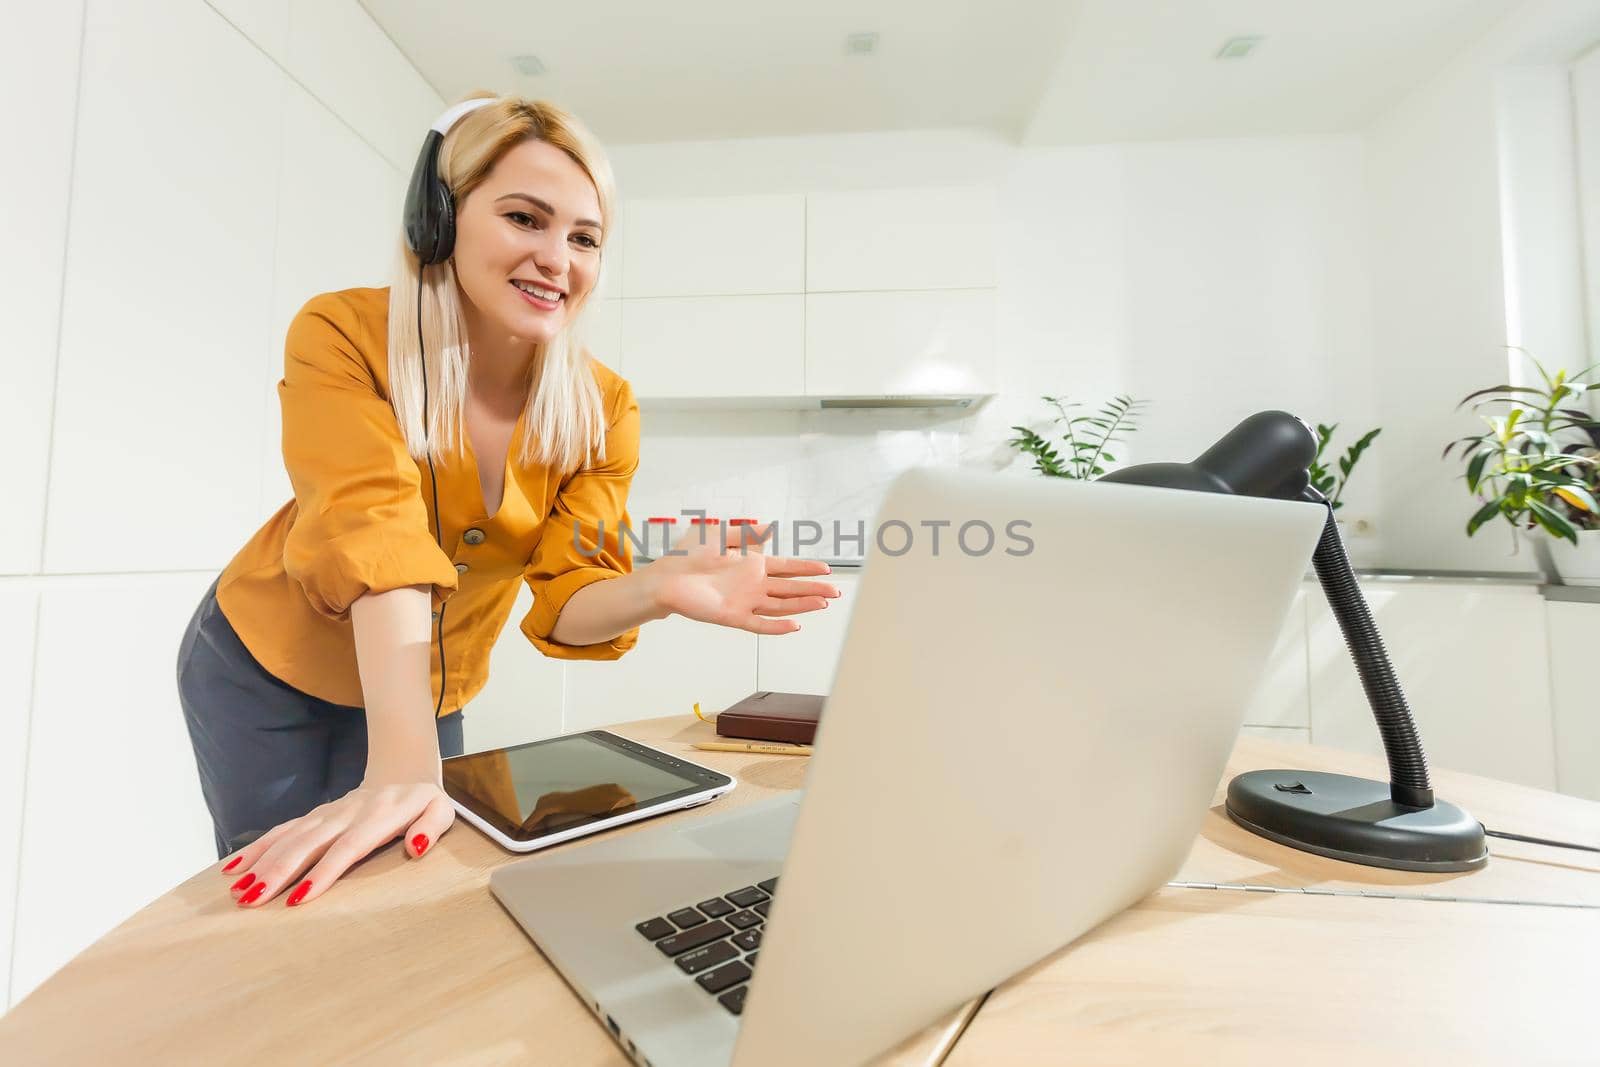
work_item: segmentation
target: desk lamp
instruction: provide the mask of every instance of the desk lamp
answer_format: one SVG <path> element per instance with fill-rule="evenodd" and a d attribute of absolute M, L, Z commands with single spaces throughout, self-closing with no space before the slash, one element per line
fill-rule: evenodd
<path fill-rule="evenodd" d="M 1308 468 L 1316 453 L 1315 437 L 1305 424 L 1286 412 L 1266 411 L 1248 417 L 1191 463 L 1154 463 L 1131 466 L 1105 475 L 1098 481 L 1311 502 L 1327 508 L 1326 523 L 1313 557 L 1314 568 L 1352 656 L 1383 741 L 1390 774 L 1388 783 L 1338 774 L 1281 769 L 1246 772 L 1230 780 L 1225 811 L 1235 823 L 1268 839 L 1313 853 L 1365 865 L 1412 871 L 1445 872 L 1478 869 L 1488 861 L 1483 826 L 1459 807 L 1434 798 L 1423 749 L 1408 706 L 1344 550 L 1328 499 L 1310 484 Z"/>

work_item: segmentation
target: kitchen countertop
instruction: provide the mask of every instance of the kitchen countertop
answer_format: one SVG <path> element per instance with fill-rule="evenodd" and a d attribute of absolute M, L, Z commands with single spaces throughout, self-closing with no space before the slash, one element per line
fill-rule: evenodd
<path fill-rule="evenodd" d="M 1354 572 L 1363 582 L 1385 584 L 1470 584 L 1535 587 L 1546 600 L 1566 602 L 1600 603 L 1600 587 L 1547 584 L 1541 575 L 1531 572 L 1502 572 L 1403 570 L 1382 568 L 1358 569 Z M 818 559 L 836 570 L 860 570 L 864 564 L 864 557 L 800 557 Z M 635 563 L 650 563 L 657 557 L 634 554 Z M 1316 581 L 1315 572 L 1308 570 L 1304 580 Z"/>

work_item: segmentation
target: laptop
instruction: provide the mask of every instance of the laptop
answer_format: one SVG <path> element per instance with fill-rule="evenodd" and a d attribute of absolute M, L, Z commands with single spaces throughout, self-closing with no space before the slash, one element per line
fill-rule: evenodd
<path fill-rule="evenodd" d="M 656 1066 L 853 1064 L 869 1060 L 1050 954 L 1171 879 L 1190 849 L 1328 514 L 1323 505 L 956 469 L 917 468 L 895 478 L 869 531 L 866 564 L 802 790 L 714 812 L 677 816 L 629 834 L 561 848 L 493 871 L 490 889 L 636 1063 Z"/>

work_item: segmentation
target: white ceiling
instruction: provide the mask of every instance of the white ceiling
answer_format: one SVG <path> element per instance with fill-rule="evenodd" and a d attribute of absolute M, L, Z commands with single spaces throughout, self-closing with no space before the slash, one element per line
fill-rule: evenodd
<path fill-rule="evenodd" d="M 1065 143 L 1336 132 L 1359 129 L 1493 28 L 1494 23 L 1521 5 L 1515 0 L 1134 0 L 1088 0 L 1063 39 L 1059 63 L 1024 135 L 1029 143 Z M 1244 60 L 1216 60 L 1215 53 L 1228 37 L 1262 34 L 1264 41 Z"/>
<path fill-rule="evenodd" d="M 767 0 L 683 0 L 675 5 L 635 0 L 553 6 L 518 0 L 360 0 L 411 61 L 448 101 L 479 87 L 550 99 L 579 115 L 608 144 L 884 130 L 978 127 L 1031 143 L 1054 144 L 1218 136 L 1289 134 L 1357 129 L 1519 5 L 1519 0 L 989 0 L 824 0 L 780 6 Z M 1231 62 L 1212 59 L 1225 38 L 1256 33 L 1267 38 L 1250 58 Z M 878 50 L 870 57 L 845 55 L 845 37 L 858 32 L 878 32 Z M 518 74 L 509 59 L 520 54 L 538 55 L 547 71 L 538 77 Z"/>

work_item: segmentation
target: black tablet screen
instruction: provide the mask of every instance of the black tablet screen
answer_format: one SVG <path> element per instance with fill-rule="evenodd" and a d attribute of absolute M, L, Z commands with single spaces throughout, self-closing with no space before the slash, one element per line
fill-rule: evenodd
<path fill-rule="evenodd" d="M 726 777 L 651 750 L 604 731 L 592 731 L 447 759 L 442 763 L 445 791 L 513 840 L 526 841 L 695 793 L 727 781 Z"/>

